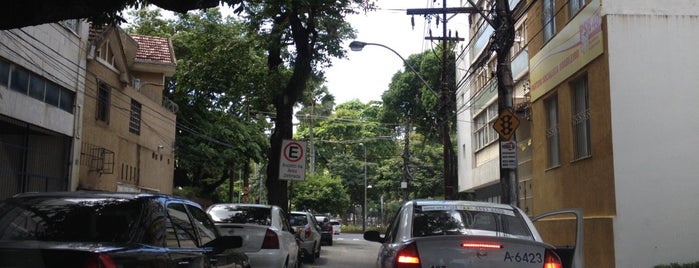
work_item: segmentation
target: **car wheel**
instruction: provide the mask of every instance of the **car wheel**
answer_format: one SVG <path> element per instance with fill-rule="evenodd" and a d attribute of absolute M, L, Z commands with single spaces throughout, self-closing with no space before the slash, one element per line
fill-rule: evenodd
<path fill-rule="evenodd" d="M 285 263 L 284 267 L 289 268 L 300 268 L 298 259 L 295 261 L 293 266 L 289 266 L 289 259 L 287 256 L 287 259 Z"/>
<path fill-rule="evenodd" d="M 321 246 L 322 242 L 321 244 L 319 241 L 317 250 L 315 254 L 316 258 L 319 258 L 321 253 L 321 249 L 322 245 Z"/>
<path fill-rule="evenodd" d="M 309 263 L 314 263 L 316 259 L 317 256 L 316 255 L 314 252 L 309 252 L 306 257 L 306 261 Z M 314 243 L 313 249 L 317 248 L 316 247 L 316 246 Z"/>
<path fill-rule="evenodd" d="M 333 241 L 334 240 L 330 239 L 329 238 L 328 245 L 332 246 L 333 245 Z"/>

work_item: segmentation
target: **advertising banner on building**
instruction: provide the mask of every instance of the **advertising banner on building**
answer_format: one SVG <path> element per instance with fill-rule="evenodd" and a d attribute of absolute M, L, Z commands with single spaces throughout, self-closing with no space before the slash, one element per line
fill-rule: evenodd
<path fill-rule="evenodd" d="M 604 52 L 603 36 L 601 27 L 602 21 L 600 13 L 601 6 L 599 0 L 594 0 L 587 5 L 579 14 L 549 41 L 549 43 L 531 59 L 529 64 L 530 68 L 531 94 L 532 101 L 536 100 L 565 80 Z"/>

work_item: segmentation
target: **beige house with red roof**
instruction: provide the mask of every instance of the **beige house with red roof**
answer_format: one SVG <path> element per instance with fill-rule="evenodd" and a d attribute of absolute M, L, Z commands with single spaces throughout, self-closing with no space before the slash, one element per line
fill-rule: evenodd
<path fill-rule="evenodd" d="M 85 98 L 83 112 L 80 163 L 77 190 L 89 190 L 172 193 L 174 165 L 174 150 L 177 106 L 163 96 L 166 79 L 175 73 L 176 61 L 173 48 L 170 39 L 151 36 L 129 35 L 118 27 L 109 26 L 100 28 L 93 26 L 90 31 L 85 82 Z"/>

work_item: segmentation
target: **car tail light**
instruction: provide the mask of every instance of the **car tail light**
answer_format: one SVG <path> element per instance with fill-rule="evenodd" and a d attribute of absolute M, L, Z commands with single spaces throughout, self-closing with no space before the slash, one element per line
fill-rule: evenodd
<path fill-rule="evenodd" d="M 102 253 L 92 255 L 87 261 L 84 267 L 87 268 L 116 268 L 116 265 L 114 261 L 111 257 L 106 254 Z"/>
<path fill-rule="evenodd" d="M 310 238 L 312 233 L 311 234 L 311 230 L 310 228 L 306 228 L 304 233 L 305 237 L 306 238 Z"/>
<path fill-rule="evenodd" d="M 562 263 L 559 257 L 556 253 L 549 249 L 545 250 L 545 255 L 543 268 L 563 268 Z"/>
<path fill-rule="evenodd" d="M 462 248 L 466 248 L 493 249 L 498 249 L 502 248 L 502 245 L 498 243 L 484 242 L 465 242 L 460 244 Z"/>
<path fill-rule="evenodd" d="M 405 268 L 420 267 L 420 259 L 416 244 L 414 242 L 406 245 L 397 252 L 395 262 L 396 262 L 395 267 L 400 268 Z"/>
<path fill-rule="evenodd" d="M 267 229 L 262 245 L 262 249 L 279 249 L 279 241 L 278 237 L 276 233 L 269 229 Z"/>

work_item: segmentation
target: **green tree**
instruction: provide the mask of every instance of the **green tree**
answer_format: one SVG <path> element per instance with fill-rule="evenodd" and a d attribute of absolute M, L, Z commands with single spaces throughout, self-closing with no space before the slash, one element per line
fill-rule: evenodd
<path fill-rule="evenodd" d="M 356 206 L 362 206 L 364 199 L 364 169 L 366 165 L 367 184 L 371 185 L 378 169 L 386 159 L 397 157 L 392 129 L 378 122 L 381 106 L 381 102 L 372 102 L 365 104 L 357 100 L 353 100 L 339 105 L 335 107 L 334 113 L 326 117 L 319 117 L 320 120 L 314 120 L 314 142 L 316 150 L 316 168 L 319 172 L 326 171 L 333 176 L 340 178 L 350 197 L 350 204 L 342 214 L 348 213 Z M 306 140 L 310 139 L 307 125 L 299 125 L 296 138 Z"/>
<path fill-rule="evenodd" d="M 261 98 L 259 92 L 265 88 L 265 75 L 264 52 L 255 36 L 246 34 L 246 27 L 241 22 L 231 18 L 223 19 L 218 9 L 211 9 L 204 12 L 194 12 L 179 15 L 175 20 L 162 20 L 157 16 L 158 12 L 137 11 L 134 26 L 128 30 L 133 33 L 171 35 L 178 63 L 176 74 L 168 84 L 165 95 L 179 105 L 177 120 L 175 186 L 191 186 L 199 190 L 200 194 L 215 199 L 220 199 L 215 190 L 225 181 L 242 177 L 246 187 L 251 162 L 261 162 L 268 147 L 266 132 L 270 127 L 264 116 L 256 116 L 253 111 L 268 110 L 268 105 L 265 98 Z"/>
<path fill-rule="evenodd" d="M 384 104 L 380 120 L 385 123 L 396 122 L 396 132 L 401 133 L 403 150 L 401 163 L 400 174 L 391 174 L 389 175 L 409 179 L 409 188 L 410 198 L 424 198 L 444 195 L 444 167 L 440 170 L 439 166 L 444 166 L 444 150 L 441 155 L 436 154 L 435 148 L 444 148 L 438 111 L 440 107 L 437 91 L 441 88 L 440 76 L 441 54 L 441 46 L 435 51 L 425 51 L 419 54 L 412 55 L 407 59 L 407 63 L 416 68 L 423 79 L 406 66 L 405 71 L 397 72 L 393 77 L 388 90 L 381 96 Z M 454 127 L 455 123 L 454 98 L 448 98 L 449 111 L 447 124 Z M 450 143 L 446 145 L 448 150 L 454 151 Z M 457 160 L 453 159 L 450 164 L 455 165 Z M 450 82 L 449 88 L 453 88 L 454 84 Z M 454 133 L 453 128 L 450 127 L 450 133 Z M 395 173 L 395 170 L 391 170 L 387 173 Z M 453 67 L 452 63 L 447 65 Z"/>
<path fill-rule="evenodd" d="M 287 182 L 279 179 L 279 158 L 283 139 L 292 139 L 293 129 L 293 109 L 302 96 L 303 92 L 309 88 L 308 81 L 314 78 L 319 80 L 322 76 L 323 68 L 329 66 L 331 57 L 344 57 L 345 50 L 342 46 L 342 41 L 355 36 L 351 27 L 345 20 L 346 14 L 355 13 L 355 9 L 371 8 L 370 0 L 352 0 L 330 1 L 300 0 L 296 1 L 274 0 L 265 1 L 241 0 L 232 3 L 243 17 L 245 17 L 253 33 L 260 35 L 267 53 L 268 84 L 270 100 L 275 109 L 274 128 L 270 140 L 270 148 L 268 156 L 267 177 L 266 184 L 271 204 L 287 208 L 288 204 Z"/>
<path fill-rule="evenodd" d="M 291 197 L 291 210 L 297 210 L 310 211 L 316 213 L 329 213 L 336 215 L 344 212 L 349 205 L 349 195 L 347 194 L 340 178 L 335 176 L 330 176 L 327 172 L 322 174 L 317 173 L 308 175 L 305 181 L 291 183 L 290 187 Z"/>

